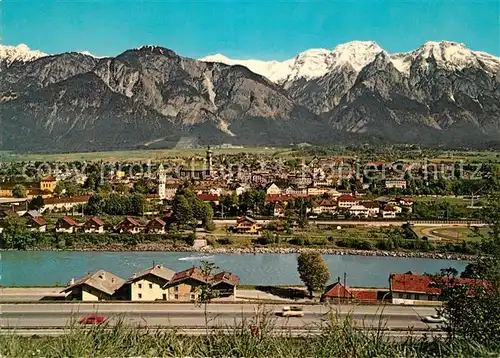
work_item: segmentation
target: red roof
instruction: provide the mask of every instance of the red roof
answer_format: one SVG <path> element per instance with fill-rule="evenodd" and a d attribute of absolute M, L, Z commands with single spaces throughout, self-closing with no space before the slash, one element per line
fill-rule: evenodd
<path fill-rule="evenodd" d="M 390 205 L 386 205 L 383 209 L 383 211 L 389 212 L 393 212 L 397 210 L 392 206 Z"/>
<path fill-rule="evenodd" d="M 100 226 L 104 226 L 105 223 L 99 218 L 96 217 L 89 219 L 89 223 L 90 222 L 96 223 L 95 224 Z"/>
<path fill-rule="evenodd" d="M 224 282 L 229 283 L 235 286 L 239 285 L 240 278 L 232 273 L 230 272 L 224 272 L 226 271 L 218 273 L 214 276 L 213 281 L 214 281 L 214 285 L 220 282 Z"/>
<path fill-rule="evenodd" d="M 40 226 L 44 226 L 48 224 L 47 223 L 42 217 L 35 217 L 37 218 L 33 218 L 30 220 Z"/>
<path fill-rule="evenodd" d="M 361 289 L 351 289 L 351 292 L 356 300 L 361 301 L 375 301 L 377 300 L 378 290 L 372 289 L 363 289 L 359 288 Z"/>
<path fill-rule="evenodd" d="M 90 195 L 84 195 L 80 196 L 69 197 L 65 197 L 55 198 L 57 197 L 48 198 L 44 199 L 44 203 L 45 205 L 50 204 L 73 203 L 85 203 L 89 201 Z"/>
<path fill-rule="evenodd" d="M 403 274 L 390 274 L 390 287 L 393 292 L 422 293 L 420 294 L 432 294 L 437 295 L 441 293 L 441 289 L 438 287 L 433 287 L 433 283 L 437 280 L 432 276 L 409 273 Z M 447 282 L 451 282 L 452 279 L 457 284 L 466 284 L 470 285 L 480 283 L 486 281 L 462 278 L 457 278 L 451 279 L 443 278 L 442 281 Z"/>
<path fill-rule="evenodd" d="M 339 282 L 336 282 L 328 288 L 327 287 L 328 291 L 325 294 L 325 296 L 333 298 L 353 298 L 353 297 L 349 289 Z"/>
<path fill-rule="evenodd" d="M 199 200 L 204 201 L 219 201 L 219 196 L 215 194 L 198 194 L 197 196 Z"/>
<path fill-rule="evenodd" d="M 337 198 L 337 201 L 356 201 L 359 200 L 355 197 L 351 195 L 342 195 Z"/>
<path fill-rule="evenodd" d="M 155 224 L 156 223 L 160 225 L 161 226 L 165 226 L 166 224 L 162 219 L 158 218 L 153 218 L 155 219 L 150 220 L 147 225 L 147 226 L 151 226 Z"/>
<path fill-rule="evenodd" d="M 40 180 L 43 182 L 52 182 L 57 181 L 53 178 L 55 177 L 49 176 L 45 177 Z"/>
<path fill-rule="evenodd" d="M 121 225 L 127 222 L 133 225 L 134 226 L 143 226 L 138 221 L 133 218 L 129 216 L 130 217 L 125 218 L 120 225 Z"/>
<path fill-rule="evenodd" d="M 78 223 L 76 221 L 69 217 L 64 217 L 58 220 L 61 220 L 67 223 L 68 225 L 73 226 L 78 226 Z"/>
<path fill-rule="evenodd" d="M 253 223 L 256 223 L 256 220 L 252 218 L 247 216 L 242 216 L 244 217 L 237 217 L 237 222 L 238 224 L 242 223 L 246 221 Z"/>
<path fill-rule="evenodd" d="M 328 291 L 325 293 L 325 297 L 336 298 L 355 299 L 361 301 L 373 301 L 377 300 L 378 290 L 374 289 L 353 288 L 344 286 L 342 283 L 338 282 L 328 287 Z"/>
<path fill-rule="evenodd" d="M 203 273 L 200 268 L 194 267 L 178 272 L 176 272 L 172 278 L 169 284 L 173 284 L 189 278 L 196 280 L 203 283 L 206 283 L 212 280 L 212 277 L 208 277 L 208 280 Z"/>
<path fill-rule="evenodd" d="M 318 205 L 321 206 L 336 206 L 336 201 L 332 199 L 328 200 L 321 200 Z"/>

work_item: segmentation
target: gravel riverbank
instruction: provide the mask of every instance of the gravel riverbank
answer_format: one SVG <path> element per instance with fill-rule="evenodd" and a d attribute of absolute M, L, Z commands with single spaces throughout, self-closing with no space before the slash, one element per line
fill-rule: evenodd
<path fill-rule="evenodd" d="M 124 252 L 137 251 L 170 252 L 196 252 L 214 254 L 265 254 L 269 253 L 286 254 L 293 254 L 301 252 L 303 250 L 315 250 L 325 255 L 344 255 L 367 256 L 395 257 L 408 258 L 424 258 L 454 260 L 473 260 L 475 256 L 452 253 L 405 251 L 362 250 L 314 247 L 261 247 L 257 246 L 253 247 L 220 246 L 216 247 L 208 246 L 198 249 L 187 246 L 174 246 L 162 243 L 142 243 L 135 245 L 128 245 L 116 244 L 100 245 L 72 248 L 66 248 L 62 250 L 43 248 L 32 250 L 30 251 L 79 251 L 86 252 L 90 251 L 103 252 Z M 11 252 L 17 250 L 7 250 Z"/>

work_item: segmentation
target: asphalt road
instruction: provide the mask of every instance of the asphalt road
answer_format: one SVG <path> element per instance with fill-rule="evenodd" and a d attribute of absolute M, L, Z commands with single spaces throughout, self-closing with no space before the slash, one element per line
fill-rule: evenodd
<path fill-rule="evenodd" d="M 65 327 L 73 320 L 77 320 L 82 316 L 95 313 L 109 317 L 111 322 L 121 320 L 128 324 L 146 326 L 164 327 L 197 328 L 204 327 L 205 323 L 204 308 L 189 304 L 160 304 L 108 303 L 104 304 L 78 303 L 52 303 L 48 304 L 32 303 L 21 303 L 17 304 L 1 304 L 0 328 L 52 328 Z M 317 325 L 329 317 L 328 313 L 333 312 L 340 320 L 350 316 L 362 327 L 375 327 L 382 325 L 391 329 L 421 329 L 430 328 L 428 324 L 422 322 L 420 317 L 435 314 L 435 309 L 431 307 L 387 306 L 355 306 L 345 305 L 329 307 L 320 305 L 303 305 L 304 317 L 296 318 L 286 318 L 278 317 L 275 313 L 281 311 L 283 305 L 272 305 L 260 306 L 252 304 L 210 304 L 207 309 L 210 326 L 233 326 L 245 321 L 255 320 L 258 312 L 267 312 L 275 322 L 275 326 L 298 329 Z"/>

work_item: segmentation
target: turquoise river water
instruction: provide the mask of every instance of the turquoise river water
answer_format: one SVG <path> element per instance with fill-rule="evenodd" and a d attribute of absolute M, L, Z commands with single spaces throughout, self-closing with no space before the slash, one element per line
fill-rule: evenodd
<path fill-rule="evenodd" d="M 42 286 L 63 285 L 73 278 L 78 278 L 93 270 L 104 269 L 112 272 L 123 278 L 128 278 L 134 273 L 160 263 L 176 271 L 199 265 L 202 259 L 213 262 L 222 270 L 230 271 L 240 276 L 242 284 L 301 284 L 296 270 L 296 254 L 224 254 L 203 256 L 194 253 L 172 252 L 73 252 L 43 251 L 41 252 L 2 252 L 0 262 L 0 286 Z M 389 274 L 395 272 L 436 273 L 442 268 L 453 267 L 461 271 L 467 265 L 466 261 L 370 256 L 324 255 L 333 281 L 347 273 L 347 284 L 352 286 L 371 287 L 387 287 Z"/>

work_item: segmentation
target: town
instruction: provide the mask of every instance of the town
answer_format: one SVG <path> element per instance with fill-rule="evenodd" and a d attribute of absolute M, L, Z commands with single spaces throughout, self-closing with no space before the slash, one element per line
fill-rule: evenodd
<path fill-rule="evenodd" d="M 3 248 L 68 248 L 83 235 L 107 235 L 115 241 L 134 235 L 147 237 L 138 241 L 168 242 L 168 237 L 186 241 L 183 247 L 246 246 L 317 246 L 359 249 L 432 251 L 465 254 L 477 254 L 474 240 L 470 240 L 474 233 L 485 229 L 480 216 L 483 197 L 493 181 L 491 173 L 496 171 L 494 163 L 478 164 L 473 161 L 419 160 L 373 161 L 354 156 L 332 156 L 324 155 L 297 157 L 285 160 L 280 156 L 241 154 L 217 154 L 209 147 L 203 156 L 168 158 L 162 161 L 137 163 L 108 163 L 100 162 L 2 163 L 0 189 L 0 230 Z"/>

